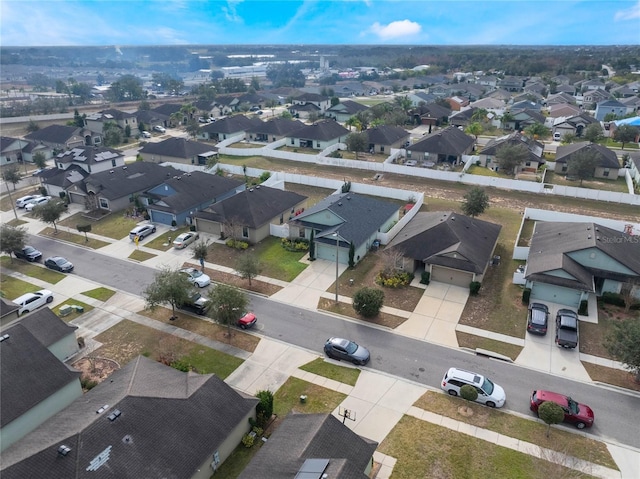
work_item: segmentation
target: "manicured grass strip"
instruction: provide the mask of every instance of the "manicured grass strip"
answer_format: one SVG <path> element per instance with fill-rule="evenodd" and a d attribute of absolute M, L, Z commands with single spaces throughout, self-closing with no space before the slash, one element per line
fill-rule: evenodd
<path fill-rule="evenodd" d="M 264 240 L 255 248 L 262 268 L 261 274 L 265 276 L 286 281 L 291 281 L 301 273 L 308 265 L 300 263 L 300 259 L 305 256 L 306 252 L 291 252 L 282 248 L 280 238 L 269 238 Z"/>
<path fill-rule="evenodd" d="M 155 257 L 158 255 L 139 250 L 134 250 L 128 257 L 128 258 L 133 260 L 142 262 Z"/>
<path fill-rule="evenodd" d="M 174 231 L 170 231 L 160 234 L 157 233 L 150 236 L 148 241 L 145 239 L 139 243 L 146 247 L 154 249 L 161 251 L 167 251 L 173 247 L 172 242 L 175 238 L 181 234 L 189 231 L 189 227 L 185 226 Z"/>
<path fill-rule="evenodd" d="M 340 366 L 326 362 L 323 358 L 318 358 L 300 367 L 299 369 L 346 384 L 353 386 L 355 385 L 360 373 L 359 369 Z"/>
<path fill-rule="evenodd" d="M 279 418 L 283 418 L 291 412 L 310 413 L 331 413 L 346 397 L 346 395 L 308 382 L 291 376 L 278 390 L 274 395 L 274 412 Z M 307 396 L 306 402 L 301 403 L 300 398 L 301 394 Z"/>
<path fill-rule="evenodd" d="M 409 318 L 406 318 L 387 313 L 381 312 L 376 316 L 372 318 L 364 318 L 356 313 L 352 305 L 342 302 L 336 303 L 334 300 L 326 298 L 320 298 L 318 302 L 318 309 L 327 311 L 360 320 L 362 321 L 387 327 L 394 329 L 400 325 Z"/>
<path fill-rule="evenodd" d="M 13 258 L 13 261 L 7 256 L 2 256 L 0 259 L 0 265 L 4 268 L 44 281 L 51 284 L 56 284 L 67 276 L 66 275 L 44 267 L 39 263 L 32 263 L 18 259 Z"/>
<path fill-rule="evenodd" d="M 80 293 L 86 296 L 101 301 L 106 301 L 112 297 L 116 292 L 112 290 L 104 287 L 100 287 L 95 289 L 87 291 Z"/>
<path fill-rule="evenodd" d="M 428 391 L 413 406 L 483 428 L 546 448 L 550 449 L 617 470 L 617 466 L 604 443 L 567 431 L 555 428 L 551 430 L 550 437 L 546 438 L 547 426 L 543 423 L 514 416 L 501 411 L 436 392 Z M 463 406 L 469 408 L 474 412 L 469 416 L 460 414 L 458 409 Z"/>
<path fill-rule="evenodd" d="M 38 291 L 43 288 L 10 276 L 4 274 L 0 276 L 0 291 L 3 297 L 7 299 L 12 300 L 26 293 Z"/>
<path fill-rule="evenodd" d="M 488 350 L 508 357 L 515 360 L 522 351 L 523 347 L 495 340 L 458 331 L 456 331 L 459 346 L 475 350 L 477 348 Z"/>
<path fill-rule="evenodd" d="M 94 307 L 83 302 L 74 299 L 70 299 L 65 302 L 59 305 L 53 309 L 54 313 L 64 321 L 69 322 L 90 311 L 94 309 Z M 71 313 L 66 316 L 62 316 L 60 312 L 60 308 L 65 305 L 70 306 L 80 306 L 84 311 L 80 312 L 74 308 L 72 308 Z"/>
<path fill-rule="evenodd" d="M 590 377 L 594 381 L 600 382 L 636 391 L 640 391 L 640 383 L 636 382 L 632 373 L 625 371 L 594 364 L 583 360 L 582 363 Z"/>
<path fill-rule="evenodd" d="M 91 225 L 91 233 L 102 236 L 118 240 L 126 237 L 129 233 L 143 218 L 136 218 L 126 217 L 121 211 L 108 214 L 98 220 L 94 220 L 84 217 L 82 213 L 78 213 L 62 220 L 59 224 L 76 230 L 78 225 Z"/>
<path fill-rule="evenodd" d="M 71 233 L 58 228 L 57 234 L 54 228 L 47 227 L 39 233 L 42 236 L 50 237 L 61 241 L 65 241 L 93 249 L 98 249 L 110 244 L 110 243 L 92 238 L 85 239 L 84 234 Z"/>

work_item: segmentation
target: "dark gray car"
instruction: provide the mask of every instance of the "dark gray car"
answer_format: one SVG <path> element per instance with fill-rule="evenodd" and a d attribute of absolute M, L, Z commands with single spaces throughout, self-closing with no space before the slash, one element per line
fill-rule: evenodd
<path fill-rule="evenodd" d="M 370 354 L 367 348 L 363 347 L 352 341 L 345 339 L 332 337 L 327 340 L 324 346 L 324 350 L 328 357 L 337 360 L 346 360 L 358 365 L 363 365 L 367 364 L 370 358 Z"/>

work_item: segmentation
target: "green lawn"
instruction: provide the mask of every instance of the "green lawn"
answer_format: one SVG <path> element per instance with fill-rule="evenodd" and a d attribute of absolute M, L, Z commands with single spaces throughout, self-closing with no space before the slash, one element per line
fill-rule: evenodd
<path fill-rule="evenodd" d="M 567 176 L 548 171 L 545 173 L 545 183 L 549 184 L 553 184 L 561 186 L 569 186 L 608 191 L 628 193 L 628 190 L 626 182 L 622 176 L 622 178 L 610 179 L 594 178 L 584 180 L 581 185 L 580 180 L 567 180 Z"/>
<path fill-rule="evenodd" d="M 16 278 L 4 274 L 0 276 L 0 292 L 4 298 L 10 299 L 14 299 L 26 293 L 38 291 L 42 288 Z"/>
<path fill-rule="evenodd" d="M 94 309 L 94 307 L 83 302 L 74 299 L 70 299 L 65 302 L 59 305 L 53 309 L 54 313 L 60 318 L 67 323 Z M 60 308 L 65 305 L 70 306 L 79 306 L 82 308 L 82 312 L 78 311 L 77 309 L 73 308 L 71 313 L 63 317 L 60 312 Z"/>
<path fill-rule="evenodd" d="M 51 227 L 47 227 L 38 234 L 49 237 L 62 241 L 64 241 L 87 247 L 93 249 L 98 249 L 110 244 L 110 243 L 91 238 L 85 238 L 84 234 L 78 233 L 72 233 L 58 229 L 57 231 Z"/>
<path fill-rule="evenodd" d="M 158 255 L 135 249 L 128 257 L 128 258 L 134 260 L 142 262 L 155 257 Z"/>
<path fill-rule="evenodd" d="M 104 302 L 111 298 L 116 292 L 105 287 L 100 287 L 95 289 L 83 292 L 81 293 L 85 296 L 90 297 L 94 299 L 99 300 Z"/>
<path fill-rule="evenodd" d="M 478 348 L 494 352 L 508 357 L 514 361 L 522 351 L 523 347 L 483 337 L 457 331 L 456 334 L 459 346 L 475 350 Z"/>
<path fill-rule="evenodd" d="M 151 239 L 144 242 L 144 239 L 140 244 L 146 247 L 152 248 L 161 251 L 167 251 L 174 246 L 172 246 L 172 242 L 175 238 L 181 234 L 189 231 L 189 226 L 184 226 L 173 231 L 169 231 L 165 233 L 154 236 L 152 235 Z"/>
<path fill-rule="evenodd" d="M 300 367 L 299 369 L 346 384 L 353 386 L 355 385 L 360 374 L 360 370 L 356 368 L 350 368 L 329 363 L 322 358 L 316 358 L 316 359 Z"/>
<path fill-rule="evenodd" d="M 98 220 L 93 220 L 83 216 L 83 213 L 78 213 L 63 220 L 58 224 L 72 228 L 77 228 L 78 225 L 91 225 L 91 233 L 102 236 L 118 240 L 126 237 L 131 229 L 136 226 L 138 222 L 143 218 L 133 218 L 124 216 L 123 212 L 115 212 L 107 215 Z"/>
<path fill-rule="evenodd" d="M 67 276 L 66 275 L 44 267 L 38 263 L 33 263 L 14 258 L 10 259 L 7 255 L 0 258 L 0 265 L 4 268 L 23 274 L 30 277 L 36 278 L 51 284 L 56 284 Z"/>

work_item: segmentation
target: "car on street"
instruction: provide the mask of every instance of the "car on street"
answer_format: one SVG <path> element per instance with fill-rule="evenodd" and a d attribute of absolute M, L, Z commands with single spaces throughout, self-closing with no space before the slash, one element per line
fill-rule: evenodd
<path fill-rule="evenodd" d="M 38 261 L 42 258 L 42 253 L 38 250 L 31 246 L 26 245 L 22 248 L 13 252 L 13 253 L 16 258 L 26 260 L 31 262 Z"/>
<path fill-rule="evenodd" d="M 199 292 L 193 291 L 190 295 L 187 301 L 178 307 L 182 309 L 193 312 L 199 315 L 204 315 L 206 311 L 207 305 L 207 299 L 202 296 Z"/>
<path fill-rule="evenodd" d="M 556 330 L 555 341 L 557 345 L 566 348 L 573 349 L 577 347 L 578 343 L 578 317 L 577 313 L 569 309 L 559 309 L 556 316 Z"/>
<path fill-rule="evenodd" d="M 530 304 L 528 309 L 527 330 L 529 333 L 542 335 L 546 335 L 548 326 L 549 310 L 547 306 L 541 303 L 534 302 Z"/>
<path fill-rule="evenodd" d="M 190 244 L 199 239 L 199 234 L 195 232 L 186 232 L 188 233 L 183 233 L 178 236 L 173 242 L 173 247 L 176 249 L 181 249 L 185 248 Z"/>
<path fill-rule="evenodd" d="M 237 321 L 237 325 L 241 328 L 243 329 L 247 329 L 251 328 L 256 324 L 257 320 L 257 318 L 253 312 L 247 312 Z"/>
<path fill-rule="evenodd" d="M 44 289 L 39 291 L 24 294 L 12 301 L 19 306 L 18 315 L 21 315 L 33 311 L 38 308 L 53 301 L 53 293 L 49 290 Z"/>
<path fill-rule="evenodd" d="M 332 359 L 349 361 L 356 365 L 366 365 L 370 359 L 370 353 L 368 349 L 359 345 L 353 341 L 347 339 L 335 337 L 327 339 L 324 346 L 324 351 L 327 356 Z"/>
<path fill-rule="evenodd" d="M 588 406 L 577 402 L 570 397 L 565 395 L 549 391 L 541 390 L 534 390 L 531 396 L 530 403 L 530 409 L 537 414 L 539 406 L 546 401 L 550 401 L 559 405 L 564 410 L 564 422 L 575 425 L 579 429 L 592 426 L 594 422 L 594 414 L 592 409 Z"/>
<path fill-rule="evenodd" d="M 156 232 L 156 227 L 150 224 L 141 225 L 137 226 L 130 231 L 129 236 L 130 240 L 134 241 L 136 236 L 141 240 L 145 237 L 151 234 Z"/>
<path fill-rule="evenodd" d="M 51 200 L 51 196 L 43 196 L 33 200 L 26 205 L 25 208 L 26 211 L 31 212 L 35 207 L 40 206 L 46 204 Z"/>
<path fill-rule="evenodd" d="M 452 367 L 444 375 L 440 386 L 442 390 L 452 396 L 456 396 L 460 395 L 460 388 L 465 385 L 469 385 L 474 387 L 478 394 L 476 401 L 490 407 L 502 407 L 506 400 L 506 395 L 504 389 L 499 385 L 494 383 L 488 378 L 480 374 Z"/>
<path fill-rule="evenodd" d="M 22 197 L 21 197 L 16 200 L 16 207 L 21 208 L 23 208 L 32 201 L 42 196 L 43 195 L 27 195 Z"/>
<path fill-rule="evenodd" d="M 188 280 L 193 284 L 201 288 L 208 286 L 211 282 L 210 277 L 199 270 L 193 267 L 189 267 L 178 270 L 179 272 L 187 276 Z"/>
<path fill-rule="evenodd" d="M 48 257 L 44 262 L 45 267 L 56 271 L 63 272 L 71 272 L 75 266 L 73 264 L 63 257 L 60 256 Z"/>
<path fill-rule="evenodd" d="M 153 130 L 160 133 L 166 133 L 166 129 L 163 126 L 157 125 L 153 127 Z"/>

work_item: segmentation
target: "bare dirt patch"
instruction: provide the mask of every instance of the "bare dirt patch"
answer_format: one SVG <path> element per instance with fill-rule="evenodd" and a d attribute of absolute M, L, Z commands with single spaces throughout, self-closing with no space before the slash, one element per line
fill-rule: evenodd
<path fill-rule="evenodd" d="M 115 371 L 121 367 L 115 360 L 99 357 L 96 358 L 86 357 L 73 362 L 71 366 L 81 372 L 81 377 L 85 380 L 99 383 L 111 375 Z"/>

